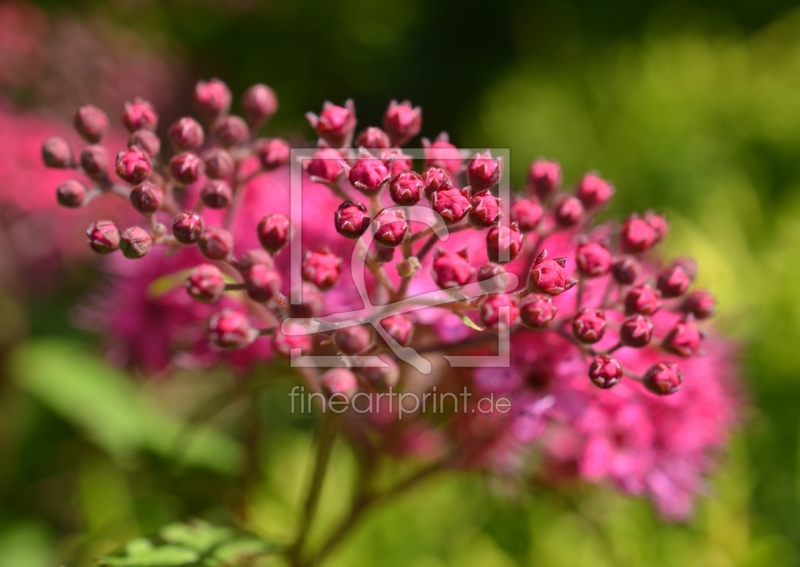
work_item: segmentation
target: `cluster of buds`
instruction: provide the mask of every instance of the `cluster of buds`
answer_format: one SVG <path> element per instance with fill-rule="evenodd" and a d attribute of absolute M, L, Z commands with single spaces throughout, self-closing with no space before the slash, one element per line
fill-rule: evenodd
<path fill-rule="evenodd" d="M 538 160 L 529 167 L 527 189 L 505 204 L 497 188 L 503 176 L 504 161 L 487 151 L 471 153 L 458 149 L 443 132 L 433 142 L 423 139 L 422 168 L 399 148 L 421 132 L 421 108 L 392 101 L 383 117 L 383 128 L 369 127 L 356 135 L 357 118 L 352 100 L 341 106 L 326 102 L 319 116 L 309 113 L 307 118 L 319 137 L 318 149 L 301 164 L 310 179 L 329 188 L 342 202 L 330 215 L 336 232 L 357 247 L 370 230 L 375 246 L 362 252 L 378 297 L 395 302 L 413 300 L 409 292 L 431 250 L 430 279 L 444 291 L 478 282 L 483 290 L 478 296 L 451 301 L 442 307 L 464 317 L 474 312 L 488 335 L 523 328 L 556 333 L 572 342 L 586 358 L 588 379 L 602 389 L 614 387 L 623 377 L 639 381 L 653 394 L 671 394 L 679 389 L 684 376 L 675 360 L 699 354 L 703 335 L 698 324 L 713 314 L 713 298 L 703 290 L 689 290 L 697 269 L 692 261 L 681 258 L 661 268 L 651 250 L 667 235 L 667 222 L 654 212 L 629 217 L 618 230 L 610 225 L 593 226 L 594 215 L 606 205 L 615 191 L 610 183 L 594 173 L 586 174 L 570 192 L 562 189 L 562 171 L 556 162 Z M 182 117 L 167 129 L 167 145 L 155 133 L 159 118 L 154 106 L 142 98 L 126 104 L 120 119 L 130 133 L 127 146 L 114 154 L 102 144 L 110 123 L 104 111 L 89 105 L 77 109 L 73 125 L 88 144 L 77 155 L 63 138 L 49 138 L 41 149 L 46 166 L 80 170 L 91 183 L 72 178 L 57 188 L 57 201 L 65 207 L 83 207 L 104 194 L 126 198 L 143 219 L 141 226 L 119 227 L 109 220 L 97 220 L 86 231 L 90 248 L 101 255 L 119 251 L 128 259 L 144 258 L 154 246 L 197 248 L 207 262 L 197 266 L 186 279 L 187 293 L 198 302 L 215 303 L 226 293 L 244 293 L 246 313 L 225 308 L 209 319 L 209 339 L 221 349 L 243 348 L 262 335 L 270 335 L 277 353 L 310 352 L 317 346 L 333 346 L 344 359 L 386 351 L 376 335 L 360 325 L 313 339 L 282 332 L 279 325 L 289 317 L 318 317 L 325 293 L 339 283 L 345 260 L 327 247 L 306 251 L 302 262 L 303 304 L 291 305 L 285 293 L 286 278 L 274 261 L 292 238 L 293 226 L 286 214 L 266 212 L 254 230 L 261 249 L 236 250 L 230 224 L 239 212 L 246 181 L 260 171 L 272 171 L 288 164 L 290 151 L 287 141 L 254 136 L 277 109 L 277 98 L 267 85 L 254 85 L 241 98 L 245 117 L 230 114 L 232 94 L 224 83 L 216 79 L 197 83 L 194 93 L 199 118 Z M 438 248 L 432 228 L 415 229 L 408 213 L 411 207 L 427 207 L 464 245 Z M 628 370 L 619 355 L 620 349 L 651 349 L 665 356 L 639 375 Z M 401 345 L 409 345 L 412 318 L 394 314 L 385 330 Z M 520 287 L 506 290 L 502 284 L 509 273 L 519 276 Z M 225 209 L 224 222 L 211 222 L 208 212 Z M 197 202 L 189 204 L 186 189 L 199 186 Z M 546 248 L 561 250 L 566 255 L 552 259 Z"/>

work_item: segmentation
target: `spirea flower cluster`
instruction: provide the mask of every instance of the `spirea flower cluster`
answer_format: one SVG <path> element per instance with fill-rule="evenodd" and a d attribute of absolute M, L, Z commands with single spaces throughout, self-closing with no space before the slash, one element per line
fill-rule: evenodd
<path fill-rule="evenodd" d="M 320 142 L 302 160 L 302 217 L 290 215 L 290 146 L 284 139 L 258 137 L 257 132 L 278 109 L 277 97 L 267 85 L 253 85 L 241 98 L 242 117 L 231 113 L 232 95 L 226 84 L 213 78 L 195 86 L 196 117 L 186 116 L 168 126 L 164 140 L 157 135 L 159 112 L 147 100 L 135 99 L 124 106 L 120 119 L 131 135 L 125 148 L 107 148 L 108 115 L 90 104 L 77 110 L 73 123 L 87 145 L 79 150 L 60 138 L 47 139 L 42 150 L 45 164 L 83 174 L 56 187 L 56 199 L 67 208 L 82 208 L 99 199 L 122 197 L 140 214 L 141 223 L 123 227 L 100 217 L 85 230 L 91 250 L 106 256 L 117 278 L 95 301 L 92 320 L 109 338 L 115 359 L 157 373 L 174 365 L 205 366 L 224 360 L 241 371 L 276 356 L 328 354 L 341 363 L 340 368 L 301 370 L 309 390 L 348 399 L 389 389 L 418 393 L 468 391 L 507 399 L 505 411 L 469 406 L 443 417 L 382 405 L 370 413 L 350 411 L 345 415 L 352 442 L 369 450 L 436 460 L 452 468 L 485 468 L 504 474 L 556 482 L 578 477 L 594 482 L 609 480 L 628 493 L 649 495 L 668 518 L 685 518 L 735 419 L 735 369 L 731 346 L 709 327 L 715 301 L 708 291 L 692 287 L 698 268 L 689 257 L 663 261 L 656 250 L 669 231 L 665 217 L 650 211 L 629 216 L 622 224 L 594 222 L 615 192 L 611 182 L 587 172 L 573 188 L 564 188 L 559 164 L 539 159 L 528 169 L 527 186 L 505 203 L 498 193 L 505 162 L 488 151 L 463 152 L 443 133 L 432 141 L 422 138 L 423 159 L 416 160 L 399 149 L 421 134 L 422 110 L 407 102 L 389 104 L 380 127 L 358 128 L 354 103 L 325 104 L 319 114 L 306 115 Z M 509 363 L 472 369 L 450 368 L 440 354 L 495 355 L 499 339 L 510 336 Z M 290 282 L 288 245 L 302 227 L 302 281 Z M 422 372 L 392 354 L 409 348 L 438 358 L 432 372 Z M 378 333 L 365 315 L 332 328 L 312 324 L 317 318 L 349 312 L 371 313 L 380 320 Z M 446 241 L 410 214 L 423 206 L 450 232 Z M 357 258 L 364 263 L 368 305 L 358 290 Z M 450 300 L 424 304 L 437 289 L 450 294 Z M 363 367 L 359 362 L 376 354 L 384 365 Z M 301 288 L 301 304 L 289 301 L 294 288 Z M 479 294 L 457 295 L 473 283 Z"/>

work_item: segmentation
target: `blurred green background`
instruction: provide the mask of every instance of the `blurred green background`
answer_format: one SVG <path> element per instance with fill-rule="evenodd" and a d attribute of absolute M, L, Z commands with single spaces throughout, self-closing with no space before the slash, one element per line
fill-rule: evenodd
<path fill-rule="evenodd" d="M 372 517 L 329 565 L 395 565 L 404 567 L 546 565 L 784 566 L 800 564 L 800 347 L 800 7 L 788 0 L 674 2 L 617 0 L 456 2 L 348 0 L 318 1 L 118 0 L 112 3 L 39 1 L 49 19 L 101 20 L 106 29 L 136 34 L 149 49 L 181 63 L 188 86 L 195 79 L 218 75 L 238 93 L 257 80 L 273 86 L 282 106 L 268 130 L 310 136 L 302 113 L 319 108 L 323 100 L 354 98 L 361 124 L 378 124 L 389 98 L 409 98 L 424 109 L 423 132 L 431 138 L 446 128 L 457 145 L 511 148 L 511 177 L 520 184 L 529 161 L 541 155 L 561 161 L 569 183 L 591 168 L 613 181 L 618 189 L 613 214 L 647 208 L 665 211 L 671 221 L 670 252 L 697 256 L 701 269 L 699 280 L 719 296 L 719 324 L 742 342 L 741 357 L 751 407 L 695 517 L 688 525 L 664 525 L 646 503 L 596 489 L 556 496 L 540 491 L 523 497 L 478 478 L 440 478 Z M 229 522 L 221 503 L 234 500 L 238 463 L 242 394 L 230 376 L 185 374 L 167 382 L 135 381 L 102 363 L 95 337 L 74 332 L 68 313 L 91 277 L 71 274 L 55 295 L 3 299 L 3 322 L 26 320 L 24 336 L 5 342 L 0 371 L 0 567 L 83 566 L 138 534 L 148 534 L 169 521 L 195 516 Z M 309 454 L 310 420 L 287 414 L 281 387 L 272 387 L 262 398 L 265 485 L 255 488 L 248 499 L 248 527 L 263 535 L 287 537 Z M 353 470 L 346 448 L 338 447 L 324 509 L 333 518 L 347 497 Z M 20 88 L 7 94 L 16 105 L 67 120 L 71 117 Z M 193 432 L 189 450 L 175 452 L 188 422 L 206 420 L 212 425 Z M 189 88 L 177 93 L 163 123 L 189 104 Z"/>

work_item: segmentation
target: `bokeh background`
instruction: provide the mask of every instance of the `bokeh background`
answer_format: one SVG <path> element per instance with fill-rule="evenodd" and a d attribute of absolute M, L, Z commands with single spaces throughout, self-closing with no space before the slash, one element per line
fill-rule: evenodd
<path fill-rule="evenodd" d="M 557 494 L 535 490 L 526 494 L 474 477 L 442 477 L 373 516 L 329 563 L 414 567 L 548 565 L 785 566 L 800 564 L 800 251 L 800 6 L 788 0 L 705 0 L 689 2 L 613 0 L 497 0 L 490 2 L 399 0 L 233 0 L 150 0 L 6 2 L 0 1 L 0 430 L 0 567 L 82 566 L 139 534 L 148 534 L 169 521 L 195 516 L 226 522 L 225 506 L 234 497 L 241 447 L 241 388 L 223 372 L 163 379 L 131 377 L 104 362 L 99 338 L 80 329 L 82 302 L 102 277 L 82 245 L 83 218 L 54 208 L 54 178 L 39 165 L 39 144 L 45 136 L 66 131 L 76 106 L 93 101 L 114 116 L 124 101 L 140 93 L 158 104 L 167 125 L 190 105 L 190 86 L 197 78 L 220 77 L 238 93 L 254 82 L 266 82 L 279 93 L 281 108 L 268 130 L 307 139 L 311 133 L 302 115 L 327 100 L 355 98 L 360 124 L 377 124 L 390 98 L 409 98 L 424 109 L 423 133 L 432 137 L 445 128 L 459 146 L 511 148 L 511 178 L 520 185 L 528 162 L 541 155 L 561 161 L 568 183 L 595 169 L 618 187 L 612 214 L 647 208 L 665 211 L 671 221 L 670 252 L 698 257 L 701 281 L 719 296 L 719 324 L 738 340 L 750 408 L 693 520 L 684 526 L 663 524 L 648 504 L 605 491 L 576 488 Z M 263 535 L 286 536 L 291 524 L 308 455 L 312 417 L 289 414 L 280 382 L 263 395 L 264 481 L 247 499 L 249 528 Z M 338 446 L 323 511 L 332 518 L 347 500 L 353 466 L 346 449 Z"/>

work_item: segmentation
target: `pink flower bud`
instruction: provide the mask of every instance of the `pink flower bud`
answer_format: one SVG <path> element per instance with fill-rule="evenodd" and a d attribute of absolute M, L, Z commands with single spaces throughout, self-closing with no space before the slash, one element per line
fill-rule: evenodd
<path fill-rule="evenodd" d="M 636 313 L 646 315 L 651 315 L 657 311 L 661 305 L 658 292 L 646 284 L 644 284 L 630 289 L 627 294 L 625 300 L 625 305 L 626 313 L 631 314 Z"/>
<path fill-rule="evenodd" d="M 561 199 L 555 206 L 554 215 L 555 219 L 559 226 L 567 228 L 573 227 L 579 223 L 583 215 L 584 211 L 583 205 L 579 199 L 570 195 Z"/>
<path fill-rule="evenodd" d="M 159 154 L 161 147 L 161 141 L 157 134 L 150 130 L 142 129 L 132 133 L 128 140 L 127 145 L 130 148 L 138 148 L 144 151 L 152 157 Z"/>
<path fill-rule="evenodd" d="M 304 164 L 308 173 L 312 176 L 320 180 L 328 183 L 332 183 L 338 180 L 347 169 L 347 165 L 339 151 L 331 148 L 324 148 L 315 152 L 314 156 L 309 160 L 305 160 Z"/>
<path fill-rule="evenodd" d="M 462 159 L 459 151 L 456 146 L 450 143 L 448 135 L 443 131 L 432 144 L 426 139 L 422 140 L 424 149 L 425 163 L 425 167 L 438 167 L 444 169 L 452 175 L 458 172 L 462 166 Z"/>
<path fill-rule="evenodd" d="M 255 150 L 262 167 L 267 171 L 271 171 L 279 168 L 289 163 L 291 152 L 289 145 L 285 140 L 278 138 L 261 139 L 256 142 L 255 146 Z"/>
<path fill-rule="evenodd" d="M 660 362 L 650 367 L 643 377 L 643 384 L 650 392 L 660 395 L 667 395 L 672 394 L 678 391 L 684 379 L 684 375 L 675 363 L 669 362 Z"/>
<path fill-rule="evenodd" d="M 168 136 L 177 151 L 185 151 L 194 150 L 200 147 L 204 141 L 204 134 L 202 126 L 194 119 L 190 117 L 184 117 L 172 124 L 168 130 Z"/>
<path fill-rule="evenodd" d="M 440 288 L 445 289 L 463 286 L 467 284 L 474 273 L 474 269 L 469 261 L 467 250 L 464 249 L 456 253 L 449 252 L 437 247 L 434 253 L 434 258 L 432 266 L 432 275 L 434 280 Z"/>
<path fill-rule="evenodd" d="M 131 259 L 138 259 L 143 257 L 150 251 L 152 244 L 152 239 L 146 230 L 137 226 L 126 229 L 121 235 L 120 240 L 120 249 L 125 257 Z"/>
<path fill-rule="evenodd" d="M 511 221 L 517 223 L 521 232 L 526 233 L 533 231 L 539 223 L 543 215 L 543 210 L 540 204 L 532 199 L 518 199 L 511 205 L 510 212 Z"/>
<path fill-rule="evenodd" d="M 313 349 L 313 339 L 311 335 L 303 334 L 285 334 L 278 330 L 273 337 L 273 348 L 279 355 L 285 358 L 290 359 L 293 350 L 299 350 L 299 354 L 304 355 L 309 354 Z M 303 327 L 299 325 L 292 325 L 292 329 L 299 330 Z"/>
<path fill-rule="evenodd" d="M 86 231 L 88 242 L 92 250 L 100 254 L 105 254 L 110 253 L 118 249 L 120 244 L 120 234 L 118 229 L 114 223 L 110 221 L 98 221 L 91 224 Z"/>
<path fill-rule="evenodd" d="M 592 173 L 587 173 L 581 180 L 578 185 L 576 192 L 577 197 L 581 200 L 586 209 L 597 209 L 607 203 L 613 195 L 614 189 L 608 182 L 597 175 Z"/>
<path fill-rule="evenodd" d="M 307 252 L 303 260 L 302 269 L 302 275 L 303 279 L 317 286 L 321 291 L 325 291 L 331 288 L 338 282 L 341 272 L 342 260 L 327 248 L 324 247 L 315 252 Z"/>
<path fill-rule="evenodd" d="M 541 200 L 545 200 L 552 196 L 560 186 L 562 181 L 562 173 L 559 163 L 542 160 L 538 160 L 531 164 L 528 173 L 528 184 L 530 192 L 535 195 Z"/>
<path fill-rule="evenodd" d="M 380 245 L 393 248 L 399 246 L 403 242 L 410 232 L 410 225 L 403 211 L 394 209 L 384 209 L 375 217 L 374 222 L 375 230 L 374 239 Z"/>
<path fill-rule="evenodd" d="M 342 235 L 348 238 L 355 239 L 360 237 L 369 227 L 371 220 L 366 207 L 362 204 L 349 201 L 344 201 L 338 208 L 334 215 L 335 229 Z"/>
<path fill-rule="evenodd" d="M 209 81 L 199 81 L 196 85 L 194 91 L 194 99 L 200 110 L 208 119 L 212 120 L 222 115 L 227 113 L 230 107 L 232 98 L 231 93 L 227 85 L 218 79 L 214 78 Z"/>
<path fill-rule="evenodd" d="M 558 295 L 572 288 L 577 284 L 577 280 L 567 278 L 565 267 L 567 262 L 565 257 L 547 260 L 547 251 L 543 250 L 536 259 L 533 266 L 530 271 L 527 286 L 529 291 L 536 291 L 553 295 Z"/>
<path fill-rule="evenodd" d="M 132 102 L 126 102 L 122 116 L 123 125 L 132 133 L 138 130 L 145 129 L 155 131 L 158 123 L 158 115 L 153 105 L 149 102 L 141 98 L 137 98 Z"/>
<path fill-rule="evenodd" d="M 146 180 L 150 175 L 152 171 L 152 167 L 149 155 L 139 148 L 129 148 L 118 153 L 116 161 L 116 172 L 121 178 L 131 184 L 137 185 Z"/>
<path fill-rule="evenodd" d="M 632 253 L 648 251 L 655 243 L 657 235 L 649 223 L 635 215 L 631 215 L 621 227 L 620 238 L 623 249 Z"/>
<path fill-rule="evenodd" d="M 251 343 L 255 338 L 257 334 L 250 324 L 246 315 L 240 312 L 226 308 L 212 315 L 208 324 L 209 337 L 212 343 L 218 347 L 224 349 L 235 349 L 244 347 Z"/>
<path fill-rule="evenodd" d="M 367 349 L 373 342 L 372 334 L 370 328 L 362 325 L 342 328 L 337 330 L 332 335 L 333 341 L 338 350 L 346 355 L 355 355 Z"/>
<path fill-rule="evenodd" d="M 486 328 L 497 331 L 509 329 L 515 326 L 519 320 L 520 312 L 516 298 L 509 294 L 502 293 L 488 296 L 483 302 L 480 309 L 481 320 Z"/>
<path fill-rule="evenodd" d="M 46 166 L 52 168 L 68 168 L 73 166 L 74 160 L 72 151 L 70 145 L 64 138 L 58 137 L 51 137 L 44 142 L 42 148 L 42 157 Z"/>
<path fill-rule="evenodd" d="M 589 369 L 589 376 L 592 382 L 598 387 L 604 389 L 608 389 L 618 384 L 623 376 L 623 372 L 621 364 L 614 358 L 602 355 L 594 358 L 591 363 Z"/>
<path fill-rule="evenodd" d="M 324 296 L 316 286 L 308 282 L 303 281 L 300 285 L 302 303 L 296 304 L 290 302 L 289 309 L 292 317 L 305 318 L 317 317 L 321 314 L 324 304 Z"/>
<path fill-rule="evenodd" d="M 320 383 L 322 392 L 329 398 L 333 398 L 334 396 L 340 400 L 343 398 L 347 400 L 351 399 L 358 392 L 358 383 L 356 377 L 351 371 L 344 368 L 332 368 L 322 375 Z"/>
<path fill-rule="evenodd" d="M 584 276 L 591 277 L 598 277 L 607 274 L 611 266 L 612 260 L 610 252 L 603 246 L 597 243 L 589 243 L 581 246 L 577 249 L 576 259 L 579 269 Z"/>
<path fill-rule="evenodd" d="M 69 208 L 76 208 L 82 206 L 86 197 L 87 189 L 83 183 L 74 179 L 70 179 L 59 185 L 56 191 L 57 201 L 60 205 Z"/>
<path fill-rule="evenodd" d="M 370 149 L 387 149 L 391 147 L 391 143 L 389 137 L 386 132 L 376 127 L 368 127 L 359 134 L 356 138 L 355 146 Z"/>
<path fill-rule="evenodd" d="M 603 338 L 606 328 L 605 312 L 599 309 L 583 308 L 577 313 L 572 322 L 572 328 L 574 336 L 582 343 L 591 344 L 595 343 Z"/>
<path fill-rule="evenodd" d="M 108 152 L 102 145 L 89 145 L 81 153 L 80 160 L 81 166 L 88 176 L 95 178 L 106 173 L 108 169 L 109 159 Z"/>
<path fill-rule="evenodd" d="M 715 309 L 715 301 L 713 296 L 706 290 L 695 290 L 688 295 L 684 300 L 681 306 L 681 310 L 686 313 L 690 313 L 696 318 L 700 320 L 706 319 L 714 315 Z"/>
<path fill-rule="evenodd" d="M 482 290 L 488 293 L 497 293 L 505 290 L 509 280 L 507 272 L 505 268 L 502 264 L 490 262 L 482 265 L 478 270 L 476 275 L 476 279 Z M 496 276 L 501 276 L 499 279 L 493 280 Z"/>
<path fill-rule="evenodd" d="M 241 117 L 232 115 L 226 117 L 217 123 L 214 128 L 214 135 L 219 141 L 221 145 L 228 148 L 236 146 L 243 143 L 249 138 L 250 132 L 246 122 Z"/>
<path fill-rule="evenodd" d="M 235 167 L 235 163 L 232 157 L 226 150 L 219 148 L 215 148 L 207 151 L 203 154 L 203 158 L 205 169 L 207 176 L 213 179 L 225 179 L 229 177 L 234 173 Z"/>
<path fill-rule="evenodd" d="M 281 285 L 281 277 L 270 265 L 260 264 L 255 264 L 246 271 L 244 275 L 246 292 L 250 298 L 257 302 L 266 302 L 272 299 L 279 293 Z"/>
<path fill-rule="evenodd" d="M 90 143 L 99 143 L 107 131 L 109 124 L 107 116 L 102 110 L 95 106 L 91 105 L 84 105 L 78 109 L 74 117 L 73 123 L 76 130 L 84 139 Z"/>
<path fill-rule="evenodd" d="M 557 308 L 553 303 L 551 298 L 535 295 L 529 295 L 522 300 L 519 305 L 520 313 L 520 319 L 523 326 L 532 329 L 543 329 L 550 325 L 557 313 Z"/>
<path fill-rule="evenodd" d="M 280 251 L 283 247 L 287 245 L 292 236 L 291 223 L 289 219 L 286 215 L 278 213 L 267 214 L 257 225 L 257 234 L 262 247 L 273 255 Z"/>
<path fill-rule="evenodd" d="M 223 294 L 225 290 L 225 282 L 223 274 L 216 266 L 209 264 L 201 264 L 194 269 L 189 275 L 186 280 L 186 288 L 189 295 L 194 299 L 201 302 L 216 302 Z"/>
<path fill-rule="evenodd" d="M 388 133 L 392 144 L 399 147 L 403 145 L 414 137 L 421 131 L 422 111 L 420 107 L 412 107 L 410 101 L 406 100 L 399 104 L 394 100 L 392 100 L 384 115 L 383 122 L 384 130 Z"/>
<path fill-rule="evenodd" d="M 204 185 L 200 192 L 200 198 L 205 206 L 214 209 L 220 209 L 228 207 L 232 200 L 232 190 L 229 184 L 223 180 L 208 179 Z"/>
<path fill-rule="evenodd" d="M 204 164 L 200 157 L 193 153 L 189 152 L 185 152 L 174 155 L 170 161 L 170 172 L 174 180 L 179 184 L 183 186 L 192 184 L 200 178 L 204 171 Z"/>
<path fill-rule="evenodd" d="M 414 205 L 418 203 L 424 191 L 425 186 L 422 176 L 415 172 L 409 171 L 410 172 L 401 173 L 393 178 L 390 184 L 389 189 L 390 196 L 393 201 L 399 205 L 406 206 Z"/>
<path fill-rule="evenodd" d="M 396 176 L 402 173 L 411 172 L 413 165 L 413 159 L 411 156 L 404 154 L 399 150 L 386 150 L 381 152 L 380 158 L 386 166 L 389 172 L 389 176 L 392 177 Z"/>
<path fill-rule="evenodd" d="M 490 189 L 499 183 L 503 170 L 503 163 L 502 158 L 492 158 L 490 150 L 477 153 L 470 159 L 467 165 L 467 181 L 474 191 L 481 191 Z"/>
<path fill-rule="evenodd" d="M 445 185 L 440 189 L 432 193 L 431 198 L 431 208 L 443 218 L 445 223 L 449 225 L 454 224 L 460 221 L 466 216 L 469 211 L 471 206 L 470 199 L 470 191 L 469 187 L 461 189 Z"/>
<path fill-rule="evenodd" d="M 356 119 L 353 101 L 348 99 L 344 107 L 335 105 L 326 101 L 323 106 L 323 110 L 319 116 L 307 112 L 306 117 L 319 136 L 335 148 L 341 148 L 349 145 L 356 125 Z"/>
<path fill-rule="evenodd" d="M 432 199 L 434 193 L 439 190 L 452 185 L 452 178 L 449 172 L 444 169 L 437 167 L 432 167 L 425 170 L 422 175 L 425 189 L 425 195 L 430 199 Z"/>
<path fill-rule="evenodd" d="M 394 387 L 398 384 L 400 376 L 400 370 L 393 358 L 385 354 L 377 355 L 386 366 L 382 367 L 356 367 L 354 370 L 357 374 L 361 378 L 378 391 L 383 391 Z"/>
<path fill-rule="evenodd" d="M 398 314 L 385 318 L 379 322 L 389 336 L 402 346 L 409 346 L 414 328 L 413 324 L 407 315 Z"/>
<path fill-rule="evenodd" d="M 519 254 L 522 248 L 522 234 L 516 224 L 513 223 L 508 226 L 495 226 L 488 232 L 486 241 L 487 247 L 487 255 L 490 261 L 502 263 L 513 261 Z"/>
<path fill-rule="evenodd" d="M 178 242 L 185 244 L 192 244 L 198 241 L 204 227 L 204 223 L 202 218 L 199 214 L 189 211 L 184 211 L 174 216 L 172 223 L 172 231 L 173 235 Z"/>
<path fill-rule="evenodd" d="M 663 298 L 672 298 L 681 296 L 686 292 L 691 282 L 691 278 L 684 270 L 681 265 L 677 264 L 664 269 L 659 274 L 657 280 L 657 287 Z"/>
<path fill-rule="evenodd" d="M 152 214 L 159 210 L 163 202 L 164 194 L 161 188 L 157 185 L 149 181 L 145 181 L 133 189 L 130 194 L 130 201 L 134 208 L 139 212 L 145 214 Z"/>
<path fill-rule="evenodd" d="M 668 232 L 668 222 L 663 216 L 656 214 L 651 211 L 647 211 L 644 216 L 644 219 L 650 226 L 653 230 L 655 234 L 654 244 L 661 242 L 666 236 Z"/>
<path fill-rule="evenodd" d="M 649 318 L 641 315 L 636 315 L 623 322 L 620 328 L 620 341 L 623 345 L 636 348 L 640 348 L 649 344 L 653 336 L 653 325 Z"/>
<path fill-rule="evenodd" d="M 670 331 L 665 339 L 664 344 L 665 348 L 670 351 L 683 357 L 689 357 L 697 353 L 702 337 L 695 324 L 691 321 L 684 321 L 679 323 Z"/>
<path fill-rule="evenodd" d="M 497 198 L 487 189 L 473 194 L 470 202 L 471 207 L 468 214 L 470 223 L 477 228 L 485 228 L 495 225 L 499 220 L 501 216 L 501 208 L 502 204 L 501 200 Z"/>
<path fill-rule="evenodd" d="M 262 264 L 273 270 L 274 268 L 274 261 L 272 255 L 261 249 L 252 249 L 244 252 L 240 257 L 237 264 L 238 270 L 243 274 L 245 274 L 256 265 Z"/>
<path fill-rule="evenodd" d="M 211 226 L 205 228 L 198 239 L 198 246 L 202 254 L 207 258 L 213 260 L 224 260 L 228 258 L 232 252 L 234 241 L 232 234 L 227 230 L 221 227 Z"/>
<path fill-rule="evenodd" d="M 354 187 L 366 195 L 375 195 L 389 179 L 389 173 L 387 168 L 381 160 L 376 158 L 372 158 L 360 157 L 349 171 L 349 180 Z"/>
<path fill-rule="evenodd" d="M 255 84 L 246 90 L 242 98 L 242 106 L 246 117 L 248 121 L 253 127 L 257 127 L 263 124 L 271 118 L 276 112 L 278 108 L 278 100 L 273 90 L 265 84 Z"/>
<path fill-rule="evenodd" d="M 638 278 L 641 271 L 641 267 L 639 263 L 633 256 L 623 255 L 614 260 L 611 270 L 613 276 L 616 282 L 620 284 L 627 285 L 633 284 Z"/>

